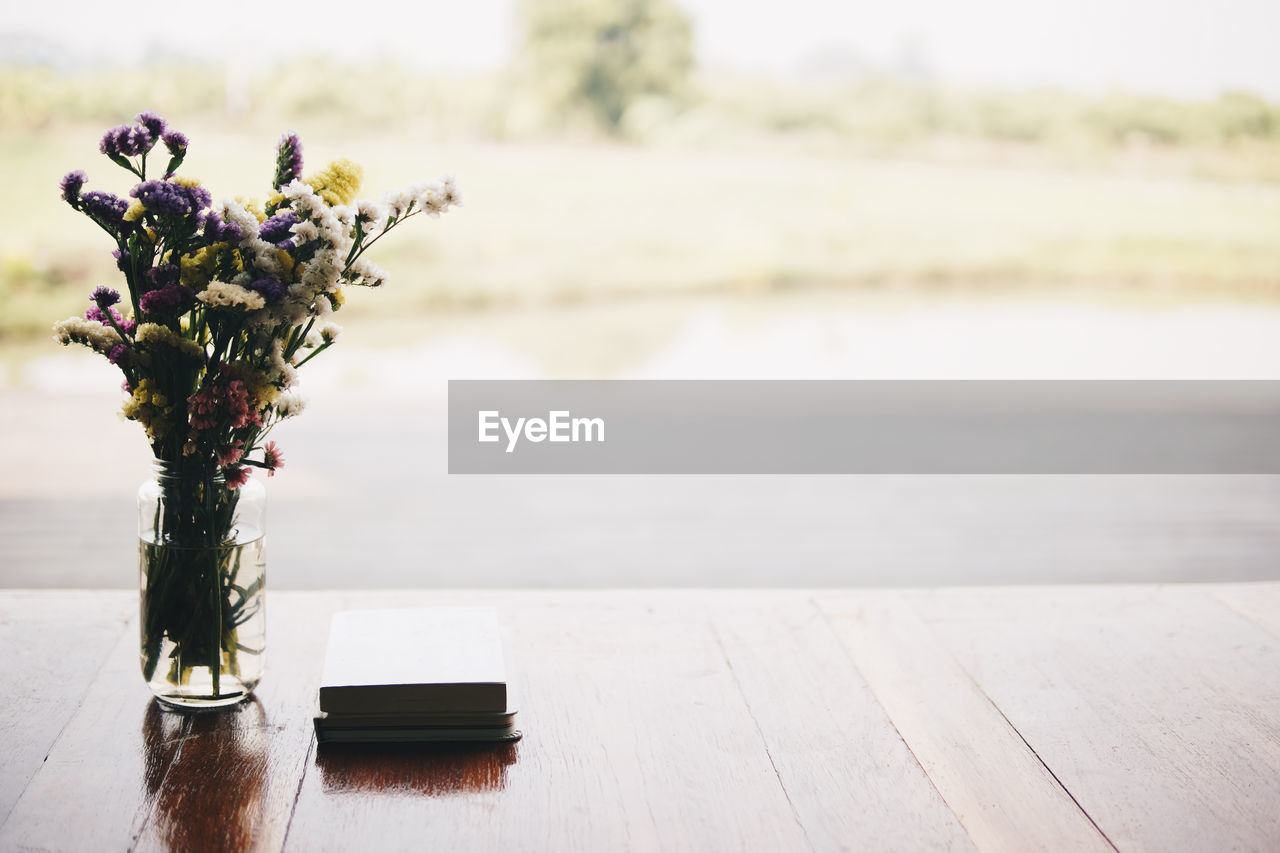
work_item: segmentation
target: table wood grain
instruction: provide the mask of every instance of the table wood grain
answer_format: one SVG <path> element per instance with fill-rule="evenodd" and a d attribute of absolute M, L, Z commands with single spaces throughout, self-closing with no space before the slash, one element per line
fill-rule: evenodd
<path fill-rule="evenodd" d="M 151 702 L 138 670 L 136 594 L 112 591 L 0 591 L 0 739 L 0 850 L 789 850 L 1280 850 L 1280 583 L 1220 585 L 1100 586 L 888 590 L 400 591 L 268 593 L 269 669 L 252 702 L 222 713 L 177 714 Z M 317 746 L 310 727 L 330 615 L 346 607 L 463 605 L 497 606 L 519 705 L 520 743 L 494 746 Z"/>

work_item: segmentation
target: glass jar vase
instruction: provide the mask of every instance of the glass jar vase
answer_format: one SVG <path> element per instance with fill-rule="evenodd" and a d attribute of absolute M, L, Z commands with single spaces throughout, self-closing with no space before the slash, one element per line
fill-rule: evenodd
<path fill-rule="evenodd" d="M 166 705 L 188 709 L 215 708 L 234 704 L 246 699 L 262 677 L 265 660 L 265 489 L 251 477 L 238 488 L 230 487 L 218 469 L 192 465 L 186 461 L 154 461 L 154 475 L 139 488 L 140 659 L 144 678 L 155 696 Z"/>

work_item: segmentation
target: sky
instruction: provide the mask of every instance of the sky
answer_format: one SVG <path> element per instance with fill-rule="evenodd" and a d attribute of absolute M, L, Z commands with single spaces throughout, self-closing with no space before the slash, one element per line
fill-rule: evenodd
<path fill-rule="evenodd" d="M 1244 88 L 1280 99 L 1280 53 L 1275 43 L 1280 27 L 1280 1 L 1267 0 L 899 0 L 874 2 L 827 0 L 676 0 L 693 18 L 699 61 L 704 66 L 797 75 L 824 55 L 878 67 L 901 65 L 905 56 L 946 82 L 1011 87 L 1051 85 L 1094 92 L 1114 88 L 1191 97 L 1211 96 L 1224 89 Z M 125 18 L 118 5 L 78 0 L 44 0 L 7 9 L 0 33 L 9 37 L 32 35 L 86 53 L 125 62 L 138 61 L 157 45 L 171 51 L 219 54 L 238 62 L 263 62 L 296 53 L 341 52 L 358 59 L 386 52 L 407 63 L 433 68 L 488 69 L 502 67 L 514 42 L 513 0 L 421 0 L 412 4 L 369 4 L 377 13 L 359 14 L 359 4 L 312 0 L 301 13 L 294 5 L 228 0 L 210 17 L 205 4 L 171 4 L 161 16 Z"/>

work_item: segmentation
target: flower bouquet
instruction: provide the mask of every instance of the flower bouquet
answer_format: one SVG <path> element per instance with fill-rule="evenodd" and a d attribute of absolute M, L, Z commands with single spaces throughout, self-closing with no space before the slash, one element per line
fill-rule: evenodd
<path fill-rule="evenodd" d="M 363 173 L 358 165 L 341 159 L 303 178 L 301 143 L 292 133 L 279 140 L 271 191 L 265 202 L 214 199 L 197 180 L 176 174 L 188 151 L 188 139 L 151 112 L 104 135 L 99 150 L 138 181 L 126 197 L 85 189 L 86 174 L 75 170 L 61 180 L 62 198 L 111 237 L 117 266 L 127 285 L 127 297 L 104 285 L 93 291 L 87 312 L 54 325 L 56 341 L 84 345 L 106 357 L 124 374 L 122 416 L 143 426 L 155 458 L 155 478 L 140 490 L 141 663 L 145 679 L 162 701 L 181 706 L 222 706 L 245 698 L 261 676 L 265 639 L 262 597 L 264 574 L 261 487 L 249 477 L 254 467 L 272 474 L 284 463 L 279 446 L 267 439 L 274 425 L 301 412 L 303 402 L 294 389 L 298 368 L 332 346 L 342 330 L 329 317 L 343 306 L 345 286 L 382 286 L 387 276 L 364 255 L 388 231 L 419 214 L 436 216 L 461 202 L 451 176 L 387 194 L 384 205 L 356 198 Z"/>

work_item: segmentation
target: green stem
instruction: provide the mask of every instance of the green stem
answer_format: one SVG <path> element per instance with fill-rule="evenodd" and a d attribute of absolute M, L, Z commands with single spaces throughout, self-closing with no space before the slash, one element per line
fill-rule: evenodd
<path fill-rule="evenodd" d="M 326 350 L 333 345 L 332 341 L 328 343 L 322 344 L 311 351 L 311 354 L 293 366 L 294 370 L 296 370 L 300 367 Z"/>

